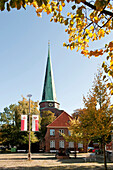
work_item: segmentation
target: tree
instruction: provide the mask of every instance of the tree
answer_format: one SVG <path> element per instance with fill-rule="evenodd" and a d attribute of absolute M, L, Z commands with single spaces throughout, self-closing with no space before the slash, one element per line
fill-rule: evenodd
<path fill-rule="evenodd" d="M 47 125 L 48 125 L 54 121 L 56 117 L 54 113 L 48 110 L 46 111 L 42 111 L 41 116 L 42 114 L 41 119 L 41 127 L 40 134 L 39 139 L 40 137 L 41 146 L 42 148 L 45 147 L 45 137 L 47 130 Z"/>
<path fill-rule="evenodd" d="M 98 74 L 96 74 L 93 84 L 92 92 L 89 92 L 92 94 L 89 94 L 88 99 L 85 99 L 84 97 L 84 103 L 87 109 L 88 113 L 89 116 L 91 113 L 92 108 L 94 108 L 94 111 L 92 113 L 92 119 L 90 120 L 94 120 L 92 122 L 95 126 L 95 130 L 94 137 L 102 139 L 101 140 L 102 145 L 103 143 L 104 154 L 104 158 L 105 168 L 107 169 L 106 161 L 105 148 L 105 143 L 107 142 L 108 138 L 111 133 L 112 127 L 111 123 L 113 114 L 113 110 L 111 109 L 110 108 L 110 97 L 108 93 L 107 92 L 107 88 L 105 82 L 103 80 L 103 74 L 101 70 L 98 70 Z M 93 102 L 94 107 L 91 106 L 91 109 L 90 107 L 91 103 L 89 103 L 90 99 L 91 99 L 95 100 Z M 92 134 L 93 130 L 93 128 L 91 131 Z M 90 109 L 88 112 L 89 107 Z"/>
<path fill-rule="evenodd" d="M 81 110 L 77 111 L 78 119 L 76 119 L 76 116 L 70 123 L 69 130 L 71 131 L 71 135 L 73 140 L 77 140 L 87 142 L 91 140 L 97 139 L 101 139 L 102 141 L 103 147 L 104 159 L 105 169 L 107 169 L 105 151 L 105 143 L 107 142 L 109 135 L 111 135 L 112 126 L 113 116 L 113 110 L 110 106 L 110 97 L 108 93 L 107 92 L 107 88 L 103 80 L 102 72 L 99 70 L 95 77 L 93 84 L 92 90 L 90 90 L 86 98 L 84 97 L 83 99 L 85 107 L 84 109 L 79 109 Z"/>
<path fill-rule="evenodd" d="M 42 138 L 44 138 L 47 130 L 47 127 L 45 127 L 54 121 L 56 117 L 54 113 L 48 110 L 49 111 L 44 111 L 42 112 L 41 123 L 41 134 Z"/>
<path fill-rule="evenodd" d="M 99 50 L 89 51 L 87 50 L 88 44 L 91 41 L 89 40 L 94 41 L 100 39 L 105 36 L 105 35 L 110 33 L 113 28 L 113 4 L 112 0 L 96 0 L 88 2 L 87 0 L 74 0 L 76 1 L 70 0 L 62 0 L 57 1 L 41 0 L 40 1 L 36 0 L 29 0 L 25 1 L 23 0 L 19 1 L 13 0 L 9 0 L 5 1 L 0 1 L 0 9 L 1 11 L 5 10 L 5 7 L 9 12 L 11 8 L 17 8 L 18 10 L 22 7 L 25 8 L 27 4 L 28 5 L 32 5 L 36 8 L 36 12 L 38 16 L 41 16 L 42 12 L 46 12 L 48 14 L 52 14 L 51 22 L 53 20 L 55 21 L 53 22 L 58 22 L 68 27 L 65 31 L 69 34 L 69 44 L 64 44 L 64 45 L 73 49 L 77 46 L 78 50 L 81 49 L 82 54 L 87 55 L 90 57 L 93 55 L 95 56 L 102 55 L 102 54 L 107 51 Z M 71 8 L 70 10 L 63 13 L 63 8 L 66 8 L 64 7 L 70 3 L 71 4 Z M 113 47 L 113 42 L 110 42 L 112 43 L 108 43 L 109 47 Z"/>
<path fill-rule="evenodd" d="M 2 125 L 1 128 L 1 138 L 2 144 L 6 145 L 7 146 L 11 145 L 12 146 L 18 146 L 23 144 L 27 144 L 29 139 L 28 138 L 28 132 L 22 132 L 20 131 L 21 123 L 21 115 L 24 114 L 28 114 L 29 112 L 29 102 L 23 97 L 22 101 L 20 101 L 19 100 L 18 105 L 14 104 L 12 106 L 12 104 L 8 107 L 4 108 L 4 112 L 0 114 L 2 115 L 1 116 L 0 120 Z M 35 102 L 31 101 L 31 114 L 39 114 L 39 112 L 37 108 L 38 106 L 38 102 Z M 31 132 L 31 142 L 33 143 L 38 141 L 38 140 L 34 132 Z"/>
<path fill-rule="evenodd" d="M 98 0 L 90 1 L 90 2 L 86 0 L 56 0 L 52 1 L 48 0 L 16 0 L 5 0 L 7 1 L 0 0 L 0 9 L 1 11 L 5 10 L 5 7 L 9 12 L 12 8 L 16 8 L 19 10 L 22 6 L 25 10 L 26 9 L 26 5 L 30 5 L 34 7 L 36 10 L 37 16 L 41 17 L 42 13 L 45 12 L 48 14 L 52 14 L 50 21 L 59 22 L 60 24 L 64 24 L 66 27 L 65 31 L 69 36 L 69 41 L 68 43 L 64 43 L 63 46 L 64 46 L 71 49 L 71 50 L 75 49 L 80 50 L 82 54 L 89 57 L 93 56 L 97 57 L 104 54 L 105 53 L 107 53 L 107 60 L 109 60 L 110 64 L 108 64 L 108 67 L 104 61 L 103 66 L 106 73 L 108 73 L 109 77 L 113 78 L 113 41 L 108 42 L 105 46 L 100 48 L 101 49 L 95 49 L 89 50 L 89 42 L 99 40 L 109 34 L 110 34 L 113 29 L 113 1 L 111 0 Z M 108 87 L 111 91 L 111 94 L 113 94 L 113 82 L 108 83 Z M 66 7 L 69 3 L 69 7 L 67 9 Z M 71 5 L 71 10 L 70 8 Z"/>
<path fill-rule="evenodd" d="M 89 51 L 87 49 L 90 40 L 93 41 L 103 38 L 105 35 L 110 33 L 113 28 L 113 4 L 112 0 L 96 0 L 88 2 L 87 0 L 74 0 L 76 1 L 70 0 L 62 0 L 55 1 L 43 0 L 37 1 L 39 0 L 29 0 L 25 1 L 23 0 L 19 1 L 13 0 L 0 1 L 0 2 L 0 9 L 1 11 L 5 10 L 5 7 L 9 12 L 12 8 L 16 8 L 19 10 L 22 6 L 25 10 L 27 4 L 28 5 L 32 5 L 36 8 L 36 12 L 38 16 L 41 16 L 42 12 L 46 12 L 48 14 L 52 14 L 52 17 L 50 21 L 54 20 L 54 22 L 58 22 L 68 27 L 65 31 L 69 34 L 69 44 L 64 44 L 64 46 L 71 47 L 69 48 L 73 49 L 77 46 L 78 50 L 81 49 L 81 53 L 90 57 L 94 54 L 94 56 L 103 55 L 104 52 L 108 52 L 109 50 L 107 47 L 109 47 L 111 52 L 113 49 L 113 42 L 110 42 L 106 48 L 107 48 L 108 51 L 99 50 Z M 63 13 L 63 8 L 66 8 L 64 7 L 70 3 L 71 4 L 71 8 L 70 10 Z"/>

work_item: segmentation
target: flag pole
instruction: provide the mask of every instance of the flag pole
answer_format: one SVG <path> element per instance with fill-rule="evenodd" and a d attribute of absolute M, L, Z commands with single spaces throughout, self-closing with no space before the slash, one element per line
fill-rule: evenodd
<path fill-rule="evenodd" d="M 33 95 L 29 94 L 26 96 L 29 97 L 29 149 L 28 156 L 28 160 L 31 160 L 31 141 L 30 136 L 31 132 L 30 123 L 30 97 L 33 97 L 31 96 Z"/>

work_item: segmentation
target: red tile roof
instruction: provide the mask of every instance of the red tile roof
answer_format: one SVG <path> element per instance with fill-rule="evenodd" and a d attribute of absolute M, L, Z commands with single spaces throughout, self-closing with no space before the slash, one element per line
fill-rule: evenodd
<path fill-rule="evenodd" d="M 70 118 L 71 120 L 72 118 L 68 113 L 64 112 L 62 112 L 52 123 L 47 126 L 47 128 L 56 127 L 68 127 L 69 125 Z"/>

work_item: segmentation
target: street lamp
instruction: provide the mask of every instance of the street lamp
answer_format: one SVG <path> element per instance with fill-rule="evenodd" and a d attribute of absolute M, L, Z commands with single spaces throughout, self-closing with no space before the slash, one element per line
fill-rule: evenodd
<path fill-rule="evenodd" d="M 26 96 L 29 97 L 29 149 L 28 156 L 28 160 L 31 160 L 31 150 L 30 137 L 30 131 L 31 133 L 30 124 L 30 99 L 32 96 L 33 95 L 29 94 Z"/>

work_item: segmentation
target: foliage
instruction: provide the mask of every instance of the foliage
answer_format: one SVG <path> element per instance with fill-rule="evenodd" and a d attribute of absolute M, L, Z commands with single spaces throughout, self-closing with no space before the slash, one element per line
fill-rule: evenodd
<path fill-rule="evenodd" d="M 71 121 L 69 129 L 72 131 L 72 137 L 74 133 L 78 134 L 82 134 L 81 136 L 81 140 L 87 139 L 88 140 L 95 138 L 100 138 L 104 136 L 105 137 L 105 141 L 107 141 L 108 136 L 111 134 L 112 126 L 111 124 L 112 120 L 113 109 L 111 108 L 110 107 L 110 96 L 107 92 L 107 88 L 105 83 L 103 79 L 103 74 L 101 70 L 99 69 L 98 68 L 98 72 L 95 76 L 93 83 L 92 90 L 90 90 L 86 98 L 84 97 L 83 96 L 83 100 L 85 107 L 84 109 L 78 109 L 74 111 L 73 115 L 72 115 L 74 119 Z"/>
<path fill-rule="evenodd" d="M 104 69 L 107 74 L 113 78 L 113 41 L 109 42 L 99 49 L 95 49 L 89 50 L 89 42 L 99 40 L 107 35 L 109 35 L 113 29 L 113 1 L 111 0 L 96 0 L 92 1 L 82 0 L 51 0 L 53 1 L 47 0 L 4 0 L 6 1 L 0 0 L 0 9 L 1 11 L 5 10 L 5 7 L 9 12 L 12 8 L 16 8 L 19 10 L 22 6 L 25 10 L 26 9 L 26 5 L 30 5 L 34 7 L 36 10 L 37 16 L 41 17 L 42 13 L 45 12 L 52 15 L 50 21 L 58 22 L 66 26 L 65 32 L 68 34 L 69 38 L 68 43 L 64 43 L 63 46 L 64 46 L 71 49 L 71 50 L 75 49 L 80 50 L 82 54 L 89 57 L 93 56 L 97 57 L 102 55 L 107 52 L 107 61 L 109 58 L 109 62 L 108 67 L 104 61 L 103 65 Z M 113 94 L 113 82 L 108 82 L 107 87 L 111 90 L 111 94 Z M 71 5 L 71 10 L 70 8 Z"/>
<path fill-rule="evenodd" d="M 112 127 L 111 121 L 112 123 L 113 109 L 111 108 L 110 107 L 110 96 L 107 92 L 107 88 L 105 83 L 103 80 L 103 75 L 101 70 L 98 70 L 98 75 L 97 73 L 94 79 L 92 90 L 88 93 L 87 98 L 84 97 L 83 99 L 85 106 L 84 110 L 83 108 L 83 113 L 81 112 L 83 114 L 80 114 L 80 118 L 79 118 L 82 123 L 83 121 L 83 129 L 87 132 L 83 133 L 89 138 L 89 137 L 91 138 L 98 137 L 96 138 L 104 137 L 104 139 L 106 142 L 108 137 L 111 133 Z"/>
<path fill-rule="evenodd" d="M 6 8 L 9 12 L 11 8 L 17 8 L 18 10 L 22 7 L 25 8 L 27 4 L 28 5 L 32 5 L 36 8 L 36 12 L 38 16 L 41 16 L 42 12 L 46 12 L 48 14 L 52 14 L 51 20 L 49 21 L 60 22 L 58 23 L 63 24 L 68 28 L 64 31 L 67 32 L 69 36 L 69 42 L 68 44 L 64 43 L 64 46 L 70 47 L 71 50 L 77 47 L 78 50 L 81 49 L 81 53 L 85 55 L 90 57 L 94 55 L 95 56 L 103 55 L 104 52 L 109 52 L 108 48 L 109 46 L 111 53 L 113 49 L 113 42 L 107 43 L 109 44 L 105 46 L 106 50 L 101 49 L 97 49 L 93 51 L 88 51 L 87 48 L 89 47 L 89 43 L 90 41 L 94 41 L 102 38 L 106 35 L 110 33 L 113 28 L 113 1 L 111 0 L 96 0 L 88 2 L 87 0 L 74 0 L 76 1 L 70 0 L 60 0 L 56 1 L 56 0 L 52 1 L 46 0 L 17 0 L 19 1 L 13 0 L 8 0 L 4 1 L 0 0 L 0 10 L 2 11 Z M 65 8 L 67 4 L 71 4 L 71 9 L 67 8 L 70 10 L 63 12 L 63 8 Z"/>
<path fill-rule="evenodd" d="M 29 138 L 28 137 L 28 132 L 22 132 L 20 131 L 21 123 L 21 115 L 24 114 L 29 114 L 29 103 L 26 98 L 23 97 L 22 101 L 20 101 L 19 100 L 18 105 L 14 104 L 12 104 L 8 107 L 4 108 L 4 111 L 5 112 L 1 113 L 1 119 L 0 117 L 1 125 L 1 138 L 2 144 L 9 146 L 9 145 L 14 146 L 20 145 L 28 143 Z M 37 108 L 38 106 L 38 102 L 35 102 L 31 101 L 31 114 L 39 114 L 39 112 Z M 31 132 L 31 142 L 33 143 L 37 141 L 39 141 L 38 140 L 34 132 Z"/>
<path fill-rule="evenodd" d="M 41 137 L 44 138 L 47 130 L 47 127 L 45 127 L 54 121 L 56 117 L 53 112 L 52 112 L 48 110 L 49 111 L 44 111 L 40 114 L 42 114 L 41 121 Z"/>
<path fill-rule="evenodd" d="M 71 137 L 66 137 L 66 139 L 69 138 L 73 140 L 74 141 L 83 141 L 87 142 L 94 139 L 101 139 L 104 147 L 104 158 L 105 168 L 107 167 L 106 164 L 105 148 L 105 144 L 108 139 L 109 135 L 111 135 L 111 134 L 113 127 L 112 123 L 113 119 L 113 108 L 110 107 L 110 97 L 108 93 L 107 92 L 107 88 L 105 83 L 103 80 L 103 75 L 101 70 L 98 70 L 98 74 L 95 76 L 92 88 L 92 90 L 90 90 L 86 98 L 84 96 L 83 99 L 85 107 L 86 108 L 82 109 L 76 110 L 74 114 L 73 115 L 74 118 L 70 123 L 69 129 L 71 133 Z"/>

